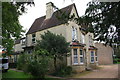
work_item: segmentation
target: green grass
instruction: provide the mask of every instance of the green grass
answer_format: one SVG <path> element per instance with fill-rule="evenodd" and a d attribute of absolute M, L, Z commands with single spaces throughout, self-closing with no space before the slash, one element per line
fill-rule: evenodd
<path fill-rule="evenodd" d="M 35 78 L 33 76 L 29 74 L 25 74 L 24 72 L 20 72 L 12 70 L 8 70 L 8 72 L 4 73 L 2 73 L 2 76 L 3 80 L 6 78 L 6 79 L 9 78 L 17 78 L 15 79 L 20 78 L 22 79 L 23 78 L 27 79 L 25 78 Z M 63 80 L 61 79 L 55 78 L 49 77 L 47 77 L 47 75 L 45 80 Z"/>
<path fill-rule="evenodd" d="M 27 74 L 26 74 L 23 72 L 19 72 L 11 70 L 8 70 L 8 72 L 2 74 L 2 77 L 5 78 L 31 78 L 32 76 L 33 75 Z"/>

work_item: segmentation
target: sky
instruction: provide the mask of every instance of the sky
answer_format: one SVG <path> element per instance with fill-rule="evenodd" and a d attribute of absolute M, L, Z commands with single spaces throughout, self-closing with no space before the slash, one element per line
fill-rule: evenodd
<path fill-rule="evenodd" d="M 26 6 L 27 10 L 27 13 L 25 13 L 19 17 L 20 24 L 22 25 L 24 30 L 26 30 L 26 32 L 27 32 L 35 20 L 35 19 L 40 17 L 46 15 L 46 3 L 51 2 L 53 2 L 55 6 L 56 6 L 60 9 L 69 5 L 75 3 L 79 16 L 85 15 L 84 14 L 87 7 L 87 3 L 91 1 L 92 0 L 34 0 L 35 6 L 29 7 L 31 6 Z"/>

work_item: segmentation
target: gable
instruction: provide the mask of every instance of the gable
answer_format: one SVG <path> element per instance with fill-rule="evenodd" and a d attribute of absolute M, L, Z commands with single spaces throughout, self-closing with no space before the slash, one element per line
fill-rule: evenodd
<path fill-rule="evenodd" d="M 53 27 L 63 24 L 67 23 L 68 22 L 60 20 L 55 16 L 62 15 L 57 11 L 55 11 L 52 16 L 51 18 L 47 19 L 46 20 L 46 16 L 41 17 L 36 19 L 28 31 L 27 34 L 29 34 L 39 31 Z M 75 4 L 72 4 L 64 8 L 60 9 L 61 11 L 66 13 L 67 14 L 71 14 L 71 11 L 74 10 L 75 10 L 74 8 L 73 10 L 73 5 L 74 7 L 75 8 Z M 75 14 L 77 14 L 77 11 L 75 11 Z"/>

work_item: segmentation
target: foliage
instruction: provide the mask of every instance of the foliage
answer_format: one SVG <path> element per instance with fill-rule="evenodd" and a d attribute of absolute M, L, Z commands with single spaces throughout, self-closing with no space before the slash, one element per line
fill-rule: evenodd
<path fill-rule="evenodd" d="M 23 34 L 21 33 L 25 31 L 23 29 L 22 31 L 22 26 L 20 24 L 18 19 L 20 15 L 23 15 L 21 14 L 26 12 L 25 4 L 26 5 L 30 5 L 34 3 L 32 2 L 21 2 L 17 3 L 16 1 L 16 3 L 10 2 L 3 2 L 2 5 L 2 44 L 5 49 L 6 47 L 7 55 L 11 55 L 9 54 L 13 52 L 12 51 L 14 43 L 14 39 L 16 39 L 21 38 L 19 37 Z"/>
<path fill-rule="evenodd" d="M 18 69 L 22 69 L 25 73 L 30 73 L 34 76 L 37 77 L 44 78 L 46 73 L 48 69 L 48 65 L 49 57 L 45 55 L 49 53 L 45 50 L 41 49 L 40 49 L 36 51 L 31 54 L 23 55 L 25 54 L 21 55 L 21 56 L 18 61 Z"/>
<path fill-rule="evenodd" d="M 34 51 L 36 52 L 32 54 L 30 58 L 31 58 L 28 62 L 28 72 L 29 72 L 34 76 L 42 78 L 44 78 L 46 73 L 48 69 L 48 65 L 49 57 L 46 56 L 46 55 L 48 52 L 46 50 L 40 49 L 36 51 Z"/>
<path fill-rule="evenodd" d="M 27 55 L 23 54 L 21 54 L 18 59 L 17 65 L 17 69 L 20 70 L 22 70 L 25 64 L 25 60 Z"/>
<path fill-rule="evenodd" d="M 114 64 L 120 64 L 120 58 L 114 58 L 113 61 Z"/>
<path fill-rule="evenodd" d="M 86 10 L 85 15 L 80 17 L 76 18 L 74 14 L 70 16 L 67 16 L 70 14 L 64 14 L 65 12 L 60 11 L 56 6 L 52 6 L 54 7 L 59 10 L 57 11 L 60 12 L 61 16 L 60 14 L 61 17 L 57 18 L 62 20 L 65 21 L 71 21 L 71 20 L 76 22 L 77 24 L 82 26 L 81 29 L 82 30 L 86 32 L 90 32 L 94 33 L 95 37 L 95 40 L 100 41 L 104 41 L 107 45 L 107 42 L 110 46 L 113 43 L 120 44 L 120 2 L 99 2 L 96 0 L 97 1 L 92 1 L 88 3 L 88 8 Z M 65 15 L 62 15 L 63 14 Z"/>
<path fill-rule="evenodd" d="M 114 52 L 114 53 L 116 56 L 116 58 L 120 58 L 120 46 L 113 45 L 115 46 L 113 46 Z"/>
<path fill-rule="evenodd" d="M 67 53 L 71 50 L 69 48 L 69 44 L 70 43 L 66 42 L 65 38 L 61 35 L 57 35 L 52 33 L 49 31 L 48 31 L 43 34 L 45 35 L 41 35 L 42 40 L 40 41 L 38 41 L 36 48 L 36 50 L 40 50 L 38 49 L 41 48 L 46 50 L 50 53 L 48 55 L 52 57 L 54 60 L 54 64 L 55 70 L 57 70 L 56 67 L 57 69 L 57 64 L 56 60 L 58 59 L 62 60 L 63 58 L 64 57 L 69 55 Z"/>
<path fill-rule="evenodd" d="M 62 64 L 61 66 L 60 64 L 58 69 L 57 67 L 57 72 L 56 70 L 55 75 L 65 77 L 63 76 L 71 75 L 72 71 L 72 67 L 71 66 L 67 66 Z"/>
<path fill-rule="evenodd" d="M 120 30 L 120 2 L 108 2 L 104 3 L 106 2 L 100 2 L 97 1 L 93 2 L 89 2 L 88 5 L 89 6 L 86 10 L 86 16 L 90 17 L 91 19 L 91 23 L 93 23 L 94 32 L 96 37 L 97 37 L 96 40 L 105 41 L 103 42 L 110 43 L 115 43 L 119 44 L 120 42 L 120 32 L 119 34 Z M 112 27 L 113 26 L 115 26 L 116 30 Z"/>

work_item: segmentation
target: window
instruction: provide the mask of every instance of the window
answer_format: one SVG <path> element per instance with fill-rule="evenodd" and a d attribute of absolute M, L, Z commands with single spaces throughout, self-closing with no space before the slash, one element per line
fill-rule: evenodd
<path fill-rule="evenodd" d="M 84 63 L 84 59 L 83 50 L 81 48 L 80 53 L 80 64 L 83 64 Z"/>
<path fill-rule="evenodd" d="M 78 40 L 77 39 L 77 28 L 72 27 L 72 41 Z"/>
<path fill-rule="evenodd" d="M 77 49 L 73 49 L 74 60 L 74 64 L 78 64 L 78 58 Z"/>
<path fill-rule="evenodd" d="M 97 52 L 95 52 L 95 57 L 96 61 L 98 61 L 97 54 Z"/>
<path fill-rule="evenodd" d="M 25 39 L 22 40 L 22 45 L 25 45 Z"/>
<path fill-rule="evenodd" d="M 94 51 L 91 51 L 91 63 L 94 63 Z"/>
<path fill-rule="evenodd" d="M 34 34 L 32 34 L 32 43 L 35 43 L 35 39 L 36 35 Z"/>
<path fill-rule="evenodd" d="M 92 37 L 93 36 L 89 35 L 89 45 L 92 46 L 92 41 L 93 43 Z"/>
<path fill-rule="evenodd" d="M 85 41 L 85 37 L 81 32 L 81 43 L 83 43 L 84 45 Z"/>

